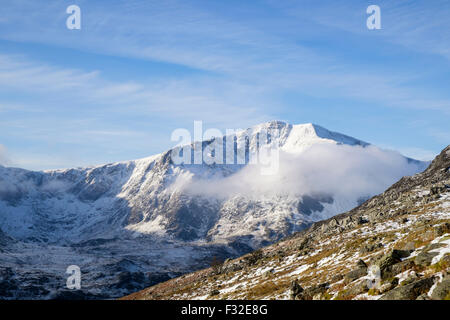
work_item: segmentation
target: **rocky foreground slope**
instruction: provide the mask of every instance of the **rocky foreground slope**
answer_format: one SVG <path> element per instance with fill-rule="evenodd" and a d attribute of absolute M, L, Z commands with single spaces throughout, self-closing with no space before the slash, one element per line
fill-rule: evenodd
<path fill-rule="evenodd" d="M 309 228 L 275 244 L 236 259 L 214 264 L 211 268 L 173 279 L 128 296 L 123 299 L 297 299 L 301 300 L 320 299 L 409 299 L 450 299 L 450 146 L 448 146 L 423 173 L 403 178 L 381 194 L 370 199 L 360 206 L 348 212 L 314 224 Z"/>

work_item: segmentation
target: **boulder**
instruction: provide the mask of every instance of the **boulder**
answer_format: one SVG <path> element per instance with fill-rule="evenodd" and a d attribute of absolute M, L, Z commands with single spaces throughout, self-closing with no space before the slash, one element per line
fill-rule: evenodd
<path fill-rule="evenodd" d="M 448 186 L 446 185 L 440 185 L 438 186 L 432 186 L 430 189 L 430 195 L 438 195 L 440 194 L 448 191 Z"/>
<path fill-rule="evenodd" d="M 393 278 L 392 280 L 386 283 L 385 283 L 380 287 L 379 292 L 383 294 L 391 290 L 397 286 L 398 286 L 399 282 L 399 279 L 397 278 Z"/>
<path fill-rule="evenodd" d="M 367 281 L 365 280 L 363 280 L 358 282 L 350 288 L 348 289 L 347 294 L 351 296 L 355 296 L 368 291 L 369 289 L 367 285 Z"/>
<path fill-rule="evenodd" d="M 447 233 L 450 233 L 450 223 L 447 222 L 440 225 L 434 227 L 434 233 L 436 237 L 439 237 Z"/>
<path fill-rule="evenodd" d="M 350 215 L 349 217 L 347 217 L 341 220 L 341 223 L 342 227 L 346 228 L 353 227 L 357 224 L 357 221 L 356 223 Z"/>
<path fill-rule="evenodd" d="M 418 280 L 410 284 L 403 286 L 399 286 L 383 295 L 379 300 L 414 300 L 421 295 L 428 292 L 429 289 L 433 286 L 434 282 L 434 277 Z"/>
<path fill-rule="evenodd" d="M 375 244 L 369 244 L 362 246 L 359 252 L 362 254 L 368 253 L 373 251 L 379 248 L 382 248 L 383 246 L 383 244 L 382 243 L 379 243 Z"/>
<path fill-rule="evenodd" d="M 397 283 L 396 285 L 395 282 L 391 282 L 393 281 L 385 283 L 383 285 L 382 284 L 378 290 L 381 294 L 385 293 L 391 290 L 396 287 Z"/>
<path fill-rule="evenodd" d="M 367 268 L 367 264 L 361 259 L 357 262 L 356 266 L 359 268 Z"/>
<path fill-rule="evenodd" d="M 411 254 L 415 249 L 415 243 L 413 241 L 409 241 L 411 242 L 407 242 L 403 247 L 402 250 L 409 251 Z"/>
<path fill-rule="evenodd" d="M 410 256 L 411 252 L 412 251 L 406 250 L 404 250 L 394 249 L 392 254 L 399 258 L 405 258 Z"/>
<path fill-rule="evenodd" d="M 429 266 L 431 263 L 433 258 L 439 254 L 435 252 L 430 252 L 422 251 L 415 257 L 414 262 L 416 265 L 424 267 Z"/>
<path fill-rule="evenodd" d="M 313 300 L 314 297 L 322 294 L 326 292 L 329 286 L 329 284 L 327 283 L 323 283 L 316 286 L 313 286 L 308 288 L 299 294 L 297 298 L 301 300 Z"/>
<path fill-rule="evenodd" d="M 209 294 L 209 296 L 216 296 L 220 294 L 220 291 L 216 289 L 213 289 Z"/>
<path fill-rule="evenodd" d="M 429 296 L 427 296 L 429 295 L 425 293 L 420 295 L 415 299 L 418 300 L 431 300 Z"/>
<path fill-rule="evenodd" d="M 416 272 L 413 271 L 407 274 L 409 275 L 399 284 L 403 286 L 414 282 L 418 280 L 419 277 Z"/>
<path fill-rule="evenodd" d="M 344 283 L 349 283 L 366 275 L 367 275 L 367 267 L 363 268 L 359 268 L 351 271 L 346 274 L 344 278 Z"/>
<path fill-rule="evenodd" d="M 344 279 L 344 275 L 340 274 L 336 274 L 338 275 L 334 275 L 331 280 L 332 283 L 338 282 L 343 279 Z"/>
<path fill-rule="evenodd" d="M 340 292 L 338 298 L 339 299 L 348 300 L 353 298 L 358 295 L 368 291 L 369 289 L 367 285 L 367 281 L 366 280 L 362 280 L 354 283 L 352 286 L 345 290 Z"/>
<path fill-rule="evenodd" d="M 243 269 L 244 267 L 244 266 L 243 262 L 239 261 L 234 261 L 230 259 L 226 259 L 220 269 L 220 273 L 229 273 L 238 271 Z"/>
<path fill-rule="evenodd" d="M 370 222 L 368 220 L 363 217 L 359 216 L 361 217 L 358 217 L 357 224 L 360 225 Z"/>
<path fill-rule="evenodd" d="M 431 295 L 431 298 L 434 300 L 442 300 L 446 298 L 446 297 L 450 295 L 450 279 L 446 280 L 444 279 L 443 281 L 437 284 L 433 291 Z"/>
<path fill-rule="evenodd" d="M 299 297 L 304 290 L 300 285 L 297 280 L 293 280 L 291 283 L 290 287 L 291 295 L 291 299 L 295 300 L 296 299 Z"/>
<path fill-rule="evenodd" d="M 450 265 L 450 254 L 446 254 L 440 261 L 440 263 L 447 263 L 445 264 Z"/>
<path fill-rule="evenodd" d="M 399 254 L 399 250 L 392 250 L 391 252 L 385 255 L 379 259 L 375 264 L 379 267 L 382 279 L 384 279 L 388 278 L 391 274 L 391 267 L 396 264 L 400 262 L 401 262 L 401 255 Z"/>
<path fill-rule="evenodd" d="M 414 267 L 414 265 L 415 265 L 413 260 L 409 259 L 410 260 L 405 260 L 396 264 L 391 266 L 389 270 L 390 275 L 393 276 L 394 276 L 405 271 L 410 269 Z"/>
<path fill-rule="evenodd" d="M 304 238 L 306 239 L 303 239 L 300 243 L 298 247 L 298 250 L 301 251 L 308 248 L 309 246 L 310 239 L 308 238 Z"/>
<path fill-rule="evenodd" d="M 427 252 L 433 250 L 445 247 L 448 246 L 444 243 L 434 243 L 430 244 L 423 250 Z"/>

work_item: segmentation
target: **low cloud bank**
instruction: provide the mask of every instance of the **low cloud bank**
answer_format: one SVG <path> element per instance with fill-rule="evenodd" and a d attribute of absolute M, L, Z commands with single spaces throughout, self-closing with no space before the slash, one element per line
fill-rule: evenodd
<path fill-rule="evenodd" d="M 425 168 L 424 163 L 410 162 L 399 153 L 380 149 L 373 146 L 366 147 L 329 144 L 317 144 L 299 154 L 291 154 L 280 151 L 278 173 L 271 175 L 261 175 L 260 165 L 249 165 L 232 175 L 224 178 L 200 179 L 193 176 L 180 177 L 175 183 L 173 187 L 188 194 L 208 196 L 219 198 L 227 198 L 231 196 L 245 196 L 251 198 L 260 198 L 282 195 L 296 196 L 304 195 L 325 194 L 357 200 L 362 197 L 372 196 L 382 192 L 402 177 L 420 172 Z"/>

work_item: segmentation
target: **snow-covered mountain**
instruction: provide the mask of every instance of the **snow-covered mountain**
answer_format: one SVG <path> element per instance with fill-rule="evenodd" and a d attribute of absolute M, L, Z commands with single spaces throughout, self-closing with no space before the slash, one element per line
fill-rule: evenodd
<path fill-rule="evenodd" d="M 207 265 L 213 256 L 230 257 L 239 255 L 302 229 L 314 222 L 351 209 L 364 200 L 380 192 L 404 175 L 410 175 L 425 169 L 427 163 L 406 158 L 397 153 L 381 150 L 367 143 L 312 124 L 293 125 L 278 121 L 265 123 L 223 138 L 193 144 L 194 150 L 209 148 L 215 142 L 233 139 L 232 149 L 244 146 L 244 163 L 208 164 L 175 164 L 173 156 L 180 153 L 181 147 L 148 158 L 87 168 L 34 172 L 21 169 L 0 167 L 0 288 L 0 298 L 68 297 L 76 293 L 64 291 L 67 266 L 74 264 L 81 267 L 83 277 L 82 288 L 86 297 L 116 297 L 128 292 Z M 262 163 L 252 163 L 250 159 L 260 150 L 261 136 L 265 136 L 267 144 L 277 147 L 277 170 L 272 175 L 261 175 Z M 204 154 L 214 157 L 217 150 Z"/>

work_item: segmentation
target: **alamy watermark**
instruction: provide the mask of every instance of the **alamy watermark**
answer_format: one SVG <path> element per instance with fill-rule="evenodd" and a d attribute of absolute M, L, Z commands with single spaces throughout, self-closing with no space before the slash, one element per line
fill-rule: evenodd
<path fill-rule="evenodd" d="M 371 15 L 367 18 L 366 25 L 369 30 L 372 30 L 377 29 L 377 30 L 381 29 L 381 10 L 379 6 L 377 5 L 371 5 L 367 7 L 366 12 L 366 13 Z"/>
<path fill-rule="evenodd" d="M 67 278 L 66 285 L 67 288 L 73 290 L 77 290 L 81 289 L 81 271 L 79 266 L 75 265 L 71 265 L 67 267 L 66 272 L 66 273 L 71 275 Z"/>
<path fill-rule="evenodd" d="M 66 13 L 71 15 L 66 19 L 66 27 L 70 30 L 75 30 L 73 29 L 80 30 L 81 28 L 81 10 L 79 6 L 75 5 L 71 5 L 67 7 L 66 12 Z"/>
<path fill-rule="evenodd" d="M 81 8 L 77 5 L 71 5 L 66 8 L 66 13 L 70 15 L 66 21 L 66 27 L 70 30 L 81 30 Z M 381 8 L 377 5 L 369 5 L 366 10 L 366 13 L 370 15 L 366 21 L 366 25 L 369 30 L 377 30 L 381 29 Z"/>
<path fill-rule="evenodd" d="M 379 289 L 381 284 L 381 273 L 380 268 L 376 265 L 371 265 L 368 270 L 368 274 L 367 287 L 370 289 Z"/>
<path fill-rule="evenodd" d="M 70 30 L 81 30 L 81 8 L 77 5 L 71 5 L 66 8 L 66 13 L 70 15 L 66 21 L 66 27 Z M 366 21 L 366 25 L 369 30 L 377 30 L 381 29 L 381 8 L 377 5 L 369 5 L 366 10 L 366 13 L 370 15 Z"/>
<path fill-rule="evenodd" d="M 193 136 L 188 129 L 180 128 L 173 131 L 171 136 L 171 140 L 179 143 L 171 150 L 171 159 L 173 164 L 180 165 L 243 165 L 245 164 L 258 165 L 262 175 L 268 175 L 277 174 L 279 167 L 279 140 L 280 130 L 276 128 L 261 129 L 256 132 L 233 129 L 226 129 L 225 134 L 220 130 L 216 128 L 209 128 L 203 132 L 203 125 L 202 121 L 194 121 L 194 127 Z"/>

